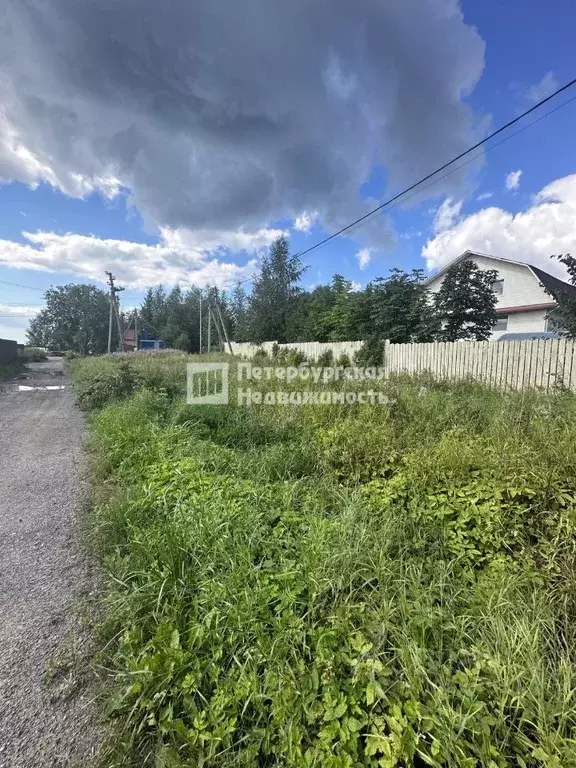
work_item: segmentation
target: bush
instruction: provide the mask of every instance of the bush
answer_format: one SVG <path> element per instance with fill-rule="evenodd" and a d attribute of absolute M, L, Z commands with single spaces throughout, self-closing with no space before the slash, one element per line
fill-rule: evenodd
<path fill-rule="evenodd" d="M 338 358 L 336 362 L 336 366 L 346 368 L 351 367 L 351 361 L 348 355 L 344 353 L 342 353 Z"/>
<path fill-rule="evenodd" d="M 24 351 L 20 355 L 21 359 L 26 363 L 31 362 L 42 362 L 47 360 L 47 356 L 45 351 L 43 349 L 35 347 L 25 347 Z"/>
<path fill-rule="evenodd" d="M 319 356 L 317 361 L 317 365 L 321 367 L 328 367 L 332 366 L 334 362 L 334 358 L 333 353 L 331 349 L 328 349 L 323 352 Z"/>
<path fill-rule="evenodd" d="M 385 346 L 384 341 L 379 338 L 373 336 L 368 339 L 358 351 L 355 355 L 355 361 L 356 365 L 365 367 L 378 366 L 382 366 L 384 363 L 384 354 Z"/>
<path fill-rule="evenodd" d="M 297 367 L 308 361 L 304 353 L 297 349 L 288 349 L 286 357 L 286 365 L 290 366 Z"/>

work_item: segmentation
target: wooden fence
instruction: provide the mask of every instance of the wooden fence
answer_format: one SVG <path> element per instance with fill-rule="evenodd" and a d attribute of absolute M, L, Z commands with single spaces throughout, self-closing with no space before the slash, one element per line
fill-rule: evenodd
<path fill-rule="evenodd" d="M 576 341 L 567 339 L 547 340 L 536 339 L 519 341 L 455 342 L 438 342 L 418 344 L 394 344 L 386 343 L 384 365 L 387 375 L 405 373 L 411 374 L 430 373 L 436 378 L 451 380 L 473 379 L 485 382 L 491 386 L 509 390 L 530 388 L 543 390 L 564 389 L 576 390 Z M 281 349 L 298 349 L 311 361 L 317 361 L 320 355 L 328 349 L 332 351 L 335 361 L 344 353 L 353 362 L 354 353 L 360 349 L 362 342 L 338 342 L 328 343 L 306 342 L 279 345 Z M 266 342 L 259 346 L 233 343 L 233 351 L 241 357 L 252 357 L 258 348 L 264 348 L 269 355 L 275 342 Z"/>
<path fill-rule="evenodd" d="M 309 361 L 316 361 L 322 353 L 331 350 L 335 361 L 343 354 L 347 355 L 351 362 L 355 353 L 362 347 L 363 341 L 353 341 L 351 342 L 331 342 L 327 343 L 313 342 L 304 342 L 281 344 L 278 345 L 280 349 L 297 350 L 303 353 Z M 270 355 L 276 342 L 272 341 L 268 341 L 258 345 L 232 342 L 232 347 L 234 354 L 243 357 L 250 358 L 254 356 L 257 350 L 263 349 Z"/>
<path fill-rule="evenodd" d="M 509 390 L 531 388 L 547 390 L 558 389 L 576 389 L 576 341 L 566 339 L 546 340 L 535 339 L 522 341 L 452 342 L 437 342 L 421 344 L 387 344 L 385 365 L 388 374 L 403 372 L 413 374 L 429 372 L 436 378 L 455 380 L 471 378 L 496 387 Z"/>

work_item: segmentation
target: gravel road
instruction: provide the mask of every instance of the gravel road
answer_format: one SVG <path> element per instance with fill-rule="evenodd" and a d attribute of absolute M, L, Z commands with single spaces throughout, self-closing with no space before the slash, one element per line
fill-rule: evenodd
<path fill-rule="evenodd" d="M 0 768 L 90 767 L 94 764 L 98 738 L 96 711 L 86 680 L 79 676 L 74 665 L 65 665 L 86 652 L 87 632 L 81 629 L 78 617 L 78 601 L 90 588 L 90 570 L 75 538 L 75 519 L 81 487 L 81 441 L 84 428 L 82 415 L 75 409 L 70 391 L 34 390 L 26 391 L 0 392 Z M 44 363 L 30 364 L 31 378 L 16 383 L 29 386 L 65 384 L 62 360 L 56 358 Z"/>

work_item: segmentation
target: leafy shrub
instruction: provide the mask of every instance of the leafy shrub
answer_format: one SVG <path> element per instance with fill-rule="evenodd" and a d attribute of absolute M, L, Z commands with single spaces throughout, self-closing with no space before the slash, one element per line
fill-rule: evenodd
<path fill-rule="evenodd" d="M 26 347 L 20 355 L 21 359 L 25 362 L 42 362 L 47 360 L 47 356 L 45 351 L 43 349 L 35 347 Z"/>
<path fill-rule="evenodd" d="M 385 348 L 384 341 L 377 337 L 373 336 L 364 342 L 363 346 L 355 353 L 355 363 L 359 366 L 382 366 L 384 362 L 384 350 Z"/>
<path fill-rule="evenodd" d="M 291 366 L 297 367 L 308 361 L 307 360 L 306 355 L 298 349 L 289 349 L 286 356 L 286 365 Z"/>
<path fill-rule="evenodd" d="M 126 397 L 134 392 L 137 380 L 133 370 L 127 362 L 122 361 L 110 369 L 97 375 L 89 384 L 78 393 L 78 402 L 81 408 L 88 410 L 100 408 L 111 401 Z"/>
<path fill-rule="evenodd" d="M 332 366 L 334 362 L 334 358 L 333 353 L 331 349 L 328 349 L 323 352 L 319 356 L 317 361 L 317 365 L 321 367 L 327 367 Z"/>
<path fill-rule="evenodd" d="M 338 358 L 336 362 L 336 365 L 340 367 L 347 368 L 351 366 L 351 362 L 350 358 L 346 353 L 342 353 Z"/>

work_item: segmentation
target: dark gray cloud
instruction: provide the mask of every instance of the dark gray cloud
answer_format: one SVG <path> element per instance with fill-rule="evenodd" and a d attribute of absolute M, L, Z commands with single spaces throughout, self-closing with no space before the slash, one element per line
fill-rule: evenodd
<path fill-rule="evenodd" d="M 465 25 L 457 0 L 186 0 L 5 0 L 0 34 L 0 178 L 32 182 L 46 179 L 71 194 L 81 194 L 94 187 L 110 192 L 116 180 L 129 190 L 133 201 L 151 225 L 228 230 L 259 227 L 271 220 L 317 210 L 325 223 L 337 225 L 364 209 L 358 194 L 375 162 L 385 163 L 391 187 L 408 183 L 470 144 L 474 117 L 462 99 L 474 86 L 483 69 L 484 43 L 473 27 Z M 366 232 L 375 240 L 388 229 L 383 217 Z"/>

